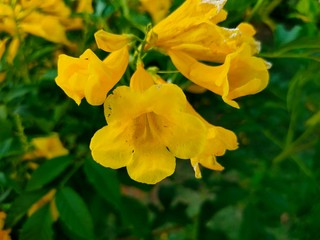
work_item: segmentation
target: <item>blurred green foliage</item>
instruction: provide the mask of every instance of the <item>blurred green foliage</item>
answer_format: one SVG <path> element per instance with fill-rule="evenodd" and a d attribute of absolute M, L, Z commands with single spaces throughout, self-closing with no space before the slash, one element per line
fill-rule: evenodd
<path fill-rule="evenodd" d="M 240 99 L 240 110 L 231 109 L 212 93 L 207 92 L 201 95 L 188 93 L 188 98 L 202 115 L 211 123 L 234 130 L 239 138 L 240 148 L 219 159 L 225 167 L 224 172 L 218 173 L 203 169 L 203 179 L 194 179 L 193 171 L 185 161 L 177 161 L 177 170 L 172 177 L 154 186 L 148 186 L 131 181 L 124 169 L 116 171 L 104 168 L 92 161 L 88 145 L 94 132 L 105 124 L 101 107 L 91 107 L 84 101 L 79 108 L 55 85 L 56 67 L 54 57 L 57 51 L 69 53 L 63 47 L 29 35 L 22 44 L 22 49 L 12 66 L 2 59 L 0 70 L 6 72 L 6 78 L 0 85 L 0 209 L 7 213 L 6 228 L 11 228 L 11 239 L 34 240 L 67 239 L 168 239 L 172 240 L 197 239 L 240 240 L 273 239 L 287 240 L 292 239 L 315 240 L 320 238 L 320 85 L 320 37 L 319 33 L 320 19 L 320 3 L 315 0 L 229 0 L 226 6 L 229 16 L 225 26 L 232 27 L 243 21 L 251 22 L 257 29 L 257 37 L 262 43 L 261 57 L 272 63 L 270 85 L 262 93 Z M 98 0 L 94 3 L 94 14 L 84 15 L 86 29 L 69 33 L 69 37 L 78 43 L 79 49 L 71 55 L 78 56 L 85 48 L 94 46 L 93 33 L 100 28 L 111 29 L 114 33 L 130 31 L 140 35 L 151 19 L 148 15 L 139 11 L 137 1 L 112 1 Z M 47 161 L 43 159 L 33 160 L 40 166 L 35 170 L 30 169 L 29 161 L 22 161 L 22 156 L 32 148 L 30 142 L 33 137 L 50 135 L 53 131 L 58 133 L 64 145 L 69 151 L 69 155 Z M 44 204 L 30 218 L 26 214 L 28 209 L 52 189 L 56 189 L 54 200 L 59 216 L 58 220 L 54 221 L 49 203 Z M 167 63 L 166 57 L 155 54 L 147 59 L 149 65 L 161 66 Z M 186 83 L 186 79 L 177 73 L 172 79 Z M 172 10 L 183 1 L 173 1 Z M 133 72 L 129 67 L 127 75 Z M 129 81 L 125 76 L 121 81 Z"/>

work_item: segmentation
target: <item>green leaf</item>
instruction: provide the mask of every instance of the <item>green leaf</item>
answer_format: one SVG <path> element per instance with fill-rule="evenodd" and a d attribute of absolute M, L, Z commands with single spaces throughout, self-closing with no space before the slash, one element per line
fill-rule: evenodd
<path fill-rule="evenodd" d="M 291 29 L 286 29 L 284 25 L 282 25 L 278 24 L 275 30 L 275 41 L 277 46 L 283 45 L 292 41 L 298 38 L 301 32 L 302 28 L 301 26 L 297 25 L 295 26 Z"/>
<path fill-rule="evenodd" d="M 241 208 L 231 205 L 229 206 L 221 209 L 216 213 L 213 216 L 206 224 L 207 227 L 214 230 L 223 230 L 228 237 L 228 239 L 238 239 L 238 235 L 242 219 L 242 212 Z"/>
<path fill-rule="evenodd" d="M 58 176 L 72 163 L 71 158 L 70 156 L 61 156 L 63 157 L 58 157 L 47 161 L 40 166 L 40 167 L 36 169 L 27 185 L 26 189 L 29 191 L 31 190 L 35 190 L 40 188 L 54 179 Z"/>
<path fill-rule="evenodd" d="M 320 124 L 320 109 L 318 112 L 313 115 L 306 121 L 306 125 L 314 127 L 315 126 L 319 124 Z"/>
<path fill-rule="evenodd" d="M 225 8 L 229 11 L 243 12 L 243 11 L 247 9 L 254 3 L 255 3 L 255 0 L 231 0 L 227 1 Z"/>
<path fill-rule="evenodd" d="M 111 169 L 105 168 L 97 163 L 91 159 L 87 159 L 84 166 L 84 171 L 87 176 L 89 181 L 100 195 L 117 209 L 121 209 L 121 201 L 120 184 L 117 175 L 115 171 Z"/>
<path fill-rule="evenodd" d="M 148 211 L 146 207 L 142 203 L 137 200 L 133 198 L 127 197 L 123 197 L 123 208 L 121 214 L 124 222 L 132 231 L 134 235 L 141 237 L 145 237 L 150 231 L 149 221 L 148 216 Z"/>
<path fill-rule="evenodd" d="M 0 127 L 1 125 L 0 132 L 0 136 L 1 136 L 0 141 L 1 143 L 4 139 L 8 139 L 12 137 L 12 121 L 5 119 L 1 119 L 0 117 Z"/>
<path fill-rule="evenodd" d="M 32 216 L 27 219 L 22 228 L 21 234 L 20 236 L 20 240 L 49 240 L 53 239 L 53 231 L 52 227 L 53 221 L 52 216 L 50 210 L 50 206 L 51 205 L 47 204 L 46 205 L 37 210 Z"/>
<path fill-rule="evenodd" d="M 40 49 L 35 52 L 32 53 L 30 57 L 30 60 L 33 61 L 40 59 L 53 52 L 58 48 L 55 46 L 47 46 L 45 47 L 44 47 Z"/>
<path fill-rule="evenodd" d="M 3 120 L 7 118 L 7 109 L 5 105 L 0 105 L 0 120 Z"/>
<path fill-rule="evenodd" d="M 8 215 L 6 220 L 6 224 L 10 227 L 11 227 L 16 223 L 25 215 L 29 208 L 43 196 L 49 191 L 46 189 L 42 189 L 40 190 L 31 192 L 27 192 L 23 193 L 18 197 L 16 198 L 12 204 L 11 208 L 9 210 Z"/>
<path fill-rule="evenodd" d="M 72 233 L 79 239 L 84 239 L 86 240 L 95 239 L 93 231 L 93 222 L 86 205 L 82 198 L 72 189 L 68 187 L 65 187 L 57 192 L 55 199 L 60 218 L 63 223 L 71 233 Z"/>
<path fill-rule="evenodd" d="M 309 21 L 315 21 L 319 12 L 319 4 L 317 1 L 311 0 L 300 0 L 296 6 L 296 9 L 302 14 L 306 16 Z"/>
<path fill-rule="evenodd" d="M 7 156 L 8 154 L 9 156 L 10 149 L 12 145 L 13 142 L 13 138 L 10 138 L 3 141 L 0 141 L 0 160 L 3 157 Z"/>

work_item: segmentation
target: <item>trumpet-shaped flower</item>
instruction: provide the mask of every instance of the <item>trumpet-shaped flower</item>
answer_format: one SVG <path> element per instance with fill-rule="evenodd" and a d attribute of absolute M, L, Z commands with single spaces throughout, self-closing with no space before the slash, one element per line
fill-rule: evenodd
<path fill-rule="evenodd" d="M 224 169 L 216 160 L 216 156 L 221 156 L 225 154 L 226 150 L 234 150 L 238 148 L 237 138 L 235 134 L 231 131 L 221 127 L 212 125 L 205 120 L 201 115 L 196 112 L 189 102 L 187 105 L 187 111 L 191 114 L 195 116 L 203 122 L 207 129 L 207 134 L 205 146 L 201 152 L 196 156 L 191 158 L 191 164 L 195 172 L 196 179 L 201 177 L 200 165 L 206 168 L 213 170 L 220 171 Z M 152 74 L 154 81 L 161 84 L 166 84 L 167 82 L 157 75 Z"/>
<path fill-rule="evenodd" d="M 222 65 L 216 66 L 209 66 L 199 62 L 186 53 L 180 51 L 170 50 L 169 54 L 174 64 L 183 75 L 198 85 L 203 87 L 217 94 L 221 95 L 225 102 L 234 107 L 239 108 L 239 106 L 233 99 L 243 96 L 257 93 L 264 89 L 268 85 L 269 76 L 266 63 L 263 59 L 252 56 L 250 48 L 248 44 L 244 44 L 239 50 L 228 55 L 227 56 L 225 61 Z"/>
<path fill-rule="evenodd" d="M 194 169 L 196 178 L 201 178 L 201 173 L 199 165 L 212 170 L 220 171 L 224 169 L 216 160 L 216 156 L 221 156 L 225 154 L 226 150 L 234 150 L 238 148 L 238 144 L 236 135 L 231 131 L 221 127 L 210 124 L 195 111 L 189 103 L 188 107 L 188 111 L 196 116 L 204 123 L 207 128 L 207 136 L 205 146 L 203 150 L 200 154 L 195 157 L 191 158 L 191 164 Z"/>
<path fill-rule="evenodd" d="M 175 85 L 167 84 L 163 84 L 153 85 L 153 78 L 140 66 L 131 79 L 131 87 L 120 86 L 106 99 L 105 106 L 105 115 L 108 125 L 97 131 L 91 141 L 90 148 L 92 152 L 93 159 L 105 167 L 116 169 L 126 166 L 129 176 L 133 179 L 137 181 L 149 184 L 155 184 L 168 176 L 172 175 L 175 169 L 175 157 L 183 159 L 189 159 L 196 156 L 203 150 L 206 138 L 206 129 L 204 123 L 195 116 L 187 112 L 187 101 L 181 89 Z"/>
<path fill-rule="evenodd" d="M 125 71 L 128 64 L 129 56 L 127 46 L 125 46 L 120 49 L 111 53 L 103 62 L 89 49 L 84 52 L 79 58 L 74 58 L 63 54 L 59 56 L 58 63 L 58 75 L 55 80 L 58 86 L 62 88 L 67 95 L 71 98 L 79 105 L 84 96 L 90 105 L 101 105 L 104 101 L 108 92 L 110 91 L 121 78 Z"/>
<path fill-rule="evenodd" d="M 239 107 L 233 99 L 250 94 L 257 93 L 265 88 L 269 80 L 267 66 L 262 59 L 252 56 L 260 51 L 260 45 L 253 37 L 255 33 L 254 29 L 250 24 L 244 23 L 240 24 L 236 29 L 229 29 L 220 27 L 216 24 L 226 19 L 226 13 L 222 8 L 226 1 L 224 0 L 217 1 L 201 0 L 186 0 L 179 8 L 149 31 L 147 39 L 146 49 L 153 47 L 157 48 L 169 55 L 174 64 L 181 73 L 187 78 L 197 84 L 222 96 L 224 101 L 234 107 Z M 215 67 L 199 62 L 205 61 L 214 63 L 220 65 Z"/>

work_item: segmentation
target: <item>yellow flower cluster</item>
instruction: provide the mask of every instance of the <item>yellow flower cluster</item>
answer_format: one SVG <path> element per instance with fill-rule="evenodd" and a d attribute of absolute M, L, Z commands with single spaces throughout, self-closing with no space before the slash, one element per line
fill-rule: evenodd
<path fill-rule="evenodd" d="M 61 55 L 58 62 L 58 74 L 56 82 L 78 105 L 84 97 L 91 105 L 104 104 L 104 114 L 108 125 L 95 132 L 91 140 L 90 147 L 94 160 L 106 167 L 117 169 L 125 166 L 131 178 L 137 181 L 149 184 L 154 184 L 173 174 L 175 170 L 176 158 L 189 159 L 197 177 L 201 178 L 200 165 L 210 169 L 219 171 L 224 168 L 216 161 L 216 156 L 221 156 L 228 150 L 234 150 L 238 148 L 237 138 L 232 131 L 210 124 L 199 115 L 188 102 L 180 87 L 166 82 L 157 75 L 144 69 L 143 58 L 151 48 L 169 56 L 176 68 L 188 79 L 200 86 L 222 96 L 223 101 L 236 108 L 240 106 L 233 100 L 239 97 L 260 92 L 266 87 L 269 79 L 267 63 L 262 59 L 254 56 L 259 50 L 259 44 L 253 37 L 255 30 L 249 23 L 243 23 L 231 30 L 217 25 L 226 18 L 227 14 L 223 7 L 226 1 L 222 0 L 186 0 L 181 6 L 147 32 L 146 37 L 138 47 L 133 47 L 137 38 L 129 34 L 117 35 L 100 30 L 95 35 L 97 46 L 101 49 L 110 53 L 104 60 L 100 60 L 89 48 L 78 58 Z M 129 86 L 117 86 L 109 96 L 109 91 L 115 87 L 125 72 L 130 59 L 136 63 L 136 69 L 131 78 Z M 136 50 L 131 58 L 131 50 Z M 149 1 L 140 1 L 145 4 Z"/>
<path fill-rule="evenodd" d="M 7 51 L 8 51 L 6 60 L 10 63 L 12 63 L 22 40 L 28 34 L 34 35 L 45 39 L 51 42 L 63 44 L 69 47 L 75 46 L 67 39 L 66 34 L 67 30 L 82 28 L 83 24 L 81 18 L 71 18 L 71 9 L 65 4 L 63 0 L 2 0 L 0 4 L 0 31 L 8 33 L 8 37 L 0 42 L 0 58 L 4 52 L 1 49 L 4 44 L 10 39 L 10 44 Z M 93 0 L 79 0 L 77 12 L 92 12 L 91 1 Z"/>

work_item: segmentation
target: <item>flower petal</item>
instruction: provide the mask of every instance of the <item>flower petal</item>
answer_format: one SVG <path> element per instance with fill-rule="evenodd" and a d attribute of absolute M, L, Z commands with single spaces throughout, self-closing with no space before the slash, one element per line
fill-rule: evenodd
<path fill-rule="evenodd" d="M 163 146 L 158 142 L 154 142 L 154 144 L 147 144 L 147 146 L 142 146 L 136 149 L 135 150 L 132 161 L 128 164 L 127 169 L 129 176 L 133 179 L 139 182 L 150 184 L 154 184 L 173 174 L 175 169 L 176 164 L 175 162 L 175 158 L 172 153 L 171 153 Z"/>
<path fill-rule="evenodd" d="M 107 93 L 109 92 L 120 79 L 125 71 L 128 63 L 129 56 L 127 48 L 124 48 L 112 53 L 102 62 L 89 48 L 78 58 L 75 58 L 64 55 L 59 55 L 58 66 L 58 75 L 56 79 L 57 85 L 61 87 L 69 97 L 76 101 L 79 106 L 82 98 L 85 97 L 89 104 L 94 105 L 101 105 L 105 101 Z"/>
<path fill-rule="evenodd" d="M 227 56 L 226 62 L 230 62 L 230 69 L 228 75 L 229 89 L 229 93 L 224 95 L 225 100 L 228 101 L 239 97 L 257 93 L 263 90 L 268 85 L 269 79 L 268 67 L 266 63 L 263 59 L 257 57 L 251 56 L 251 49 L 248 44 L 244 44 L 238 51 L 234 53 Z"/>
<path fill-rule="evenodd" d="M 1 40 L 0 38 L 0 61 L 5 51 L 6 47 L 6 43 L 8 39 Z"/>
<path fill-rule="evenodd" d="M 199 62 L 195 59 L 187 54 L 179 51 L 171 50 L 168 53 L 173 63 L 178 70 L 187 78 L 198 85 L 207 89 L 217 94 L 222 95 L 229 91 L 229 87 L 227 83 L 227 75 L 229 68 L 229 63 L 219 66 L 209 66 Z"/>
<path fill-rule="evenodd" d="M 181 89 L 177 85 L 171 84 L 159 84 L 151 87 L 146 91 L 144 93 L 144 101 L 149 105 L 153 112 L 160 115 L 171 115 L 181 111 L 185 111 L 187 101 L 185 95 Z M 150 99 L 156 99 L 156 101 L 150 102 Z"/>
<path fill-rule="evenodd" d="M 100 105 L 104 103 L 107 94 L 121 78 L 127 66 L 129 57 L 126 49 L 122 49 L 111 54 L 102 62 L 92 51 L 88 49 L 84 53 L 80 58 L 88 60 L 88 71 L 89 77 L 85 85 L 84 93 L 87 100 L 89 104 L 94 105 Z M 116 60 L 116 56 L 118 59 Z"/>
<path fill-rule="evenodd" d="M 103 61 L 103 62 L 108 70 L 108 71 L 112 77 L 110 79 L 110 83 L 112 87 L 121 79 L 127 68 L 129 60 L 129 53 L 128 48 L 129 47 L 125 46 L 120 49 L 110 53 Z"/>
<path fill-rule="evenodd" d="M 171 84 L 157 84 L 159 85 L 154 85 L 149 88 L 144 92 L 139 92 L 135 91 L 131 88 L 124 86 L 117 87 L 113 92 L 113 94 L 108 96 L 105 102 L 104 108 L 106 117 L 108 124 L 116 121 L 128 121 L 125 119 L 133 119 L 144 113 L 150 112 L 151 111 L 159 115 L 166 115 L 175 114 L 186 109 L 186 100 L 185 96 L 183 92 L 178 86 Z M 141 78 L 140 81 L 144 81 Z M 125 108 L 122 106 L 128 106 Z"/>
<path fill-rule="evenodd" d="M 203 149 L 205 145 L 206 138 L 207 132 L 204 124 L 196 117 L 190 114 L 182 113 L 178 113 L 174 116 L 167 116 L 168 120 L 163 122 L 167 125 L 162 129 L 160 136 L 162 141 L 175 156 L 182 159 L 188 159 L 200 154 Z"/>
<path fill-rule="evenodd" d="M 214 170 L 216 171 L 220 171 L 224 170 L 224 167 L 216 161 L 216 157 L 214 155 L 204 154 L 190 159 L 192 167 L 194 168 L 196 177 L 199 176 L 201 176 L 200 169 L 197 169 L 198 165 L 199 164 L 208 169 Z"/>
<path fill-rule="evenodd" d="M 142 64 L 138 64 L 137 69 L 133 75 L 132 76 L 130 82 L 130 87 L 135 90 L 141 92 L 145 91 L 146 90 L 153 85 L 154 85 L 154 81 L 152 76 L 143 68 Z"/>
<path fill-rule="evenodd" d="M 62 25 L 58 17 L 54 16 L 46 15 L 36 12 L 33 12 L 25 18 L 24 21 L 21 22 L 20 26 L 23 31 L 43 38 L 49 41 L 56 43 L 61 43 L 71 47 L 73 45 L 67 38 L 65 33 L 66 31 L 65 27 Z"/>
<path fill-rule="evenodd" d="M 99 30 L 94 34 L 96 42 L 99 48 L 107 52 L 112 52 L 120 49 L 127 45 L 129 45 L 128 44 L 130 40 L 130 35 L 125 35 L 127 34 L 120 35 L 107 32 L 103 30 Z"/>
<path fill-rule="evenodd" d="M 131 161 L 132 157 L 133 149 L 124 132 L 123 131 L 123 126 L 109 125 L 102 128 L 95 133 L 91 140 L 90 147 L 92 154 L 93 159 L 100 164 L 106 167 L 117 169 L 125 166 Z"/>
<path fill-rule="evenodd" d="M 126 86 L 118 86 L 113 92 L 113 93 L 108 96 L 104 104 L 104 114 L 109 125 L 115 122 L 126 122 L 135 118 L 143 113 L 147 111 L 145 104 L 141 100 L 141 94 Z"/>
<path fill-rule="evenodd" d="M 172 0 L 163 0 L 159 1 L 149 0 L 140 0 L 143 10 L 147 11 L 150 15 L 154 23 L 156 23 L 163 19 L 167 14 L 171 6 L 172 2 Z"/>
<path fill-rule="evenodd" d="M 179 51 L 171 50 L 168 52 L 171 59 L 176 67 L 184 76 L 198 85 L 203 87 L 217 94 L 221 95 L 224 101 L 228 104 L 239 109 L 239 106 L 233 99 L 244 96 L 257 93 L 263 90 L 267 85 L 269 80 L 269 76 L 267 68 L 267 65 L 263 59 L 251 56 L 251 47 L 247 44 L 243 44 L 241 48 L 237 51 L 228 55 L 227 56 L 225 62 L 219 66 L 209 66 L 199 62 L 189 55 Z"/>
<path fill-rule="evenodd" d="M 20 41 L 18 37 L 14 37 L 11 41 L 9 45 L 8 50 L 6 57 L 6 58 L 8 62 L 8 63 L 12 64 L 17 53 L 19 49 L 20 45 Z"/>
<path fill-rule="evenodd" d="M 72 57 L 63 54 L 58 57 L 58 75 L 55 80 L 57 85 L 71 98 L 79 105 L 81 100 L 84 96 L 84 92 L 83 90 L 86 79 L 88 77 L 87 72 L 88 63 L 86 60 Z"/>

